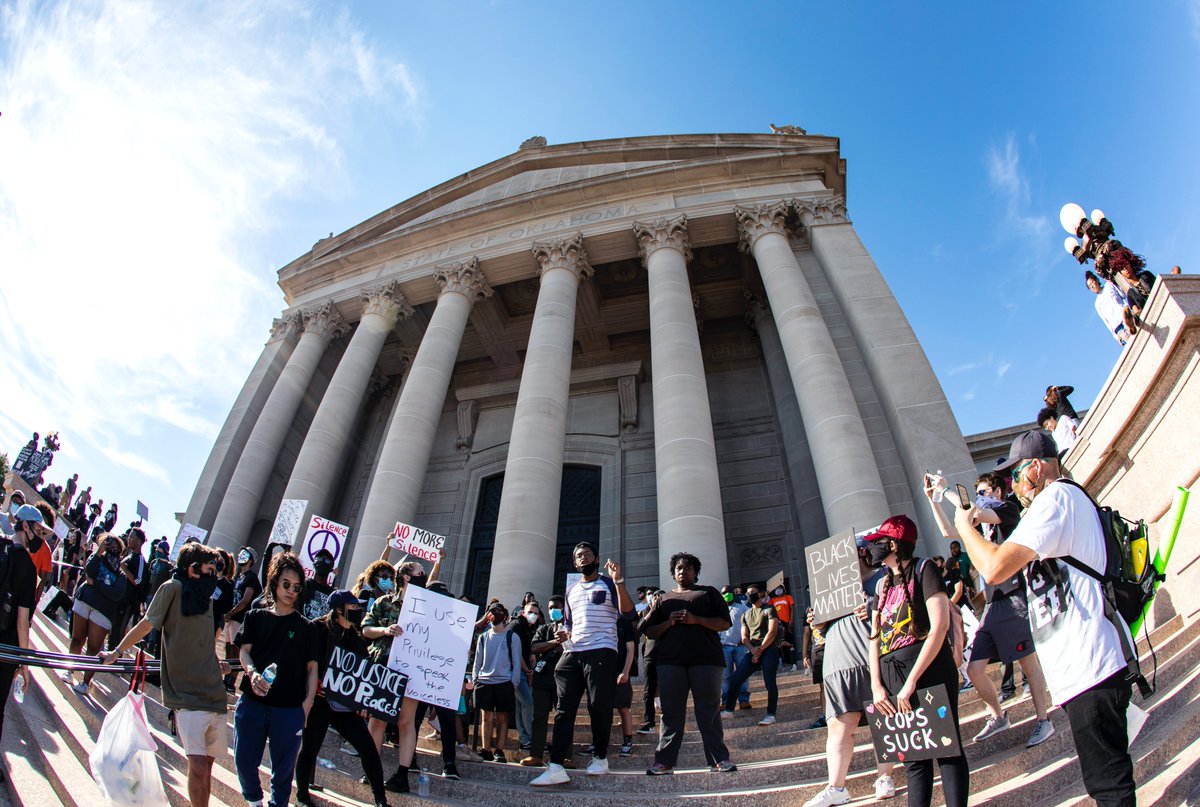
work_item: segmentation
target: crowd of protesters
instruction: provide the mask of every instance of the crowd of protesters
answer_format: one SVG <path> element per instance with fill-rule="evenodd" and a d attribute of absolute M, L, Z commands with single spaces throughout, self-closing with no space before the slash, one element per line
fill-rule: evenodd
<path fill-rule="evenodd" d="M 93 534 L 73 528 L 58 549 L 63 564 L 56 574 L 50 559 L 58 510 L 42 502 L 32 506 L 16 491 L 5 505 L 11 538 L 0 542 L 6 575 L 0 641 L 28 648 L 29 618 L 41 591 L 54 584 L 62 593 L 44 606 L 48 615 L 70 614 L 70 652 L 99 656 L 109 664 L 139 644 L 161 659 L 161 695 L 188 761 L 188 792 L 193 806 L 208 804 L 212 765 L 227 752 L 227 696 L 234 691 L 234 763 L 243 797 L 254 807 L 267 800 L 258 772 L 265 750 L 270 759 L 270 804 L 312 803 L 316 762 L 331 727 L 359 759 L 376 804 L 387 805 L 387 792 L 409 793 L 419 733 L 427 717 L 441 743 L 443 777 L 458 780 L 457 758 L 545 768 L 529 782 L 536 787 L 570 784 L 577 751 L 574 740 L 578 711 L 586 694 L 591 736 L 585 775 L 606 775 L 610 746 L 629 757 L 637 735 L 658 735 L 648 776 L 674 774 L 685 737 L 689 700 L 706 763 L 715 775 L 738 771 L 723 730 L 737 709 L 752 709 L 759 680 L 766 693 L 760 727 L 776 723 L 779 673 L 807 668 L 820 688 L 822 715 L 808 728 L 825 729 L 828 783 L 805 807 L 843 804 L 851 799 L 846 783 L 865 702 L 886 716 L 910 710 L 916 690 L 943 686 L 956 724 L 960 691 L 975 690 L 987 714 L 973 740 L 980 743 L 1011 728 L 1004 702 L 1014 695 L 1013 666 L 1020 667 L 1035 715 L 1026 747 L 1040 745 L 1056 733 L 1048 713 L 1052 696 L 1069 718 L 1088 792 L 1105 803 L 1132 804 L 1133 773 L 1122 731 L 1130 692 L 1116 624 L 1092 617 L 1103 611 L 1097 581 L 1053 560 L 1068 555 L 1098 564 L 1104 548 L 1089 500 L 1061 481 L 1059 423 L 1079 424 L 1066 386 L 1046 392 L 1045 430 L 1021 434 L 996 470 L 977 477 L 972 505 L 945 512 L 935 479 L 927 478 L 925 494 L 948 550 L 946 557 L 917 557 L 917 527 L 903 514 L 856 538 L 864 598 L 854 613 L 823 623 L 802 612 L 782 585 L 715 588 L 701 582 L 703 558 L 681 551 L 668 560 L 669 590 L 646 585 L 630 596 L 620 566 L 583 541 L 571 553 L 578 580 L 542 604 L 531 591 L 513 609 L 493 599 L 478 620 L 459 710 L 434 707 L 405 696 L 395 722 L 382 721 L 327 699 L 318 684 L 335 646 L 386 664 L 393 641 L 404 632 L 398 621 L 406 592 L 415 587 L 453 596 L 438 578 L 440 559 L 429 571 L 417 560 L 371 562 L 348 590 L 332 588 L 333 557 L 317 556 L 308 574 L 287 545 L 271 544 L 261 557 L 248 546 L 232 554 L 190 541 L 172 564 L 166 539 L 150 543 L 139 526 Z M 947 805 L 967 804 L 970 776 L 968 757 L 961 751 L 948 757 L 904 762 L 909 805 L 930 804 L 936 763 Z M 896 794 L 891 762 L 876 764 L 875 798 Z M 381 752 L 389 736 L 397 747 L 398 768 L 385 779 Z M 634 730 L 632 677 L 643 679 L 642 723 Z M 77 692 L 87 693 L 93 672 L 64 675 Z M 997 661 L 1008 666 L 1000 693 L 986 670 Z M 14 676 L 29 677 L 24 669 L 5 667 L 0 673 L 5 696 Z M 620 742 L 611 740 L 614 711 L 621 729 Z"/>

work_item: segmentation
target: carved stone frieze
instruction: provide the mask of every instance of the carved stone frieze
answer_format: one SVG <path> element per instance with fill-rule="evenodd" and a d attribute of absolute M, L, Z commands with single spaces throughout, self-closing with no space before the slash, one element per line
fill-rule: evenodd
<path fill-rule="evenodd" d="M 477 258 L 473 256 L 465 260 L 444 264 L 435 268 L 434 277 L 440 288 L 441 293 L 454 292 L 461 293 L 473 302 L 492 297 L 493 290 L 479 266 Z"/>
<path fill-rule="evenodd" d="M 782 546 L 776 542 L 761 542 L 739 547 L 740 564 L 744 567 L 755 566 L 782 561 L 784 555 Z"/>
<path fill-rule="evenodd" d="M 800 135 L 802 136 L 807 134 L 806 130 L 800 127 L 793 125 L 787 125 L 777 126 L 773 123 L 768 124 L 773 134 L 782 135 Z"/>
<path fill-rule="evenodd" d="M 373 314 L 383 317 L 389 329 L 394 327 L 400 318 L 406 318 L 413 313 L 413 309 L 400 289 L 397 281 L 389 281 L 381 286 L 366 290 L 360 296 L 363 307 L 362 315 Z"/>
<path fill-rule="evenodd" d="M 533 136 L 520 143 L 519 150 L 524 150 L 532 148 L 538 148 L 547 146 L 548 142 L 545 136 Z"/>
<path fill-rule="evenodd" d="M 628 435 L 636 432 L 639 424 L 638 407 L 639 386 L 637 377 L 632 375 L 619 378 L 618 383 L 618 388 L 620 411 L 620 423 L 622 431 Z"/>
<path fill-rule="evenodd" d="M 472 446 L 479 415 L 479 409 L 478 402 L 474 400 L 460 401 L 457 410 L 458 435 L 456 441 L 456 449 L 461 452 L 468 452 Z"/>
<path fill-rule="evenodd" d="M 577 233 L 568 238 L 549 241 L 533 242 L 532 251 L 539 264 L 541 275 L 553 269 L 565 269 L 574 273 L 579 280 L 592 276 L 594 271 L 590 264 L 583 242 L 582 233 Z"/>
<path fill-rule="evenodd" d="M 754 244 L 759 237 L 771 233 L 788 236 L 792 229 L 789 225 L 790 208 L 788 202 L 782 200 L 774 203 L 760 203 L 748 206 L 734 205 L 734 212 L 739 231 L 739 248 L 744 252 L 751 252 Z"/>
<path fill-rule="evenodd" d="M 328 341 L 341 337 L 349 331 L 349 325 L 333 305 L 328 302 L 307 309 L 302 313 L 305 333 L 313 333 Z"/>
<path fill-rule="evenodd" d="M 645 262 L 651 254 L 659 249 L 666 248 L 674 249 L 682 253 L 686 261 L 691 261 L 692 255 L 687 230 L 687 218 L 685 214 L 672 219 L 661 218 L 648 222 L 634 222 L 633 228 L 643 262 Z"/>

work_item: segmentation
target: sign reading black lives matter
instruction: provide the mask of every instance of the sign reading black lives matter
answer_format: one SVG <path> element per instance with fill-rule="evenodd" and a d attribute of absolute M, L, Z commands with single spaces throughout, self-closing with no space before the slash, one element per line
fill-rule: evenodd
<path fill-rule="evenodd" d="M 345 648 L 334 646 L 322 683 L 322 688 L 327 699 L 356 710 L 364 709 L 373 717 L 392 723 L 396 722 L 406 690 L 407 676 Z"/>
<path fill-rule="evenodd" d="M 886 716 L 871 702 L 863 704 L 879 762 L 888 763 L 958 756 L 961 752 L 957 726 L 949 704 L 945 684 L 915 692 L 913 711 Z M 891 703 L 895 706 L 895 699 L 891 698 Z"/>
<path fill-rule="evenodd" d="M 851 613 L 863 600 L 861 595 L 863 590 L 854 535 L 853 531 L 848 531 L 804 548 L 814 623 L 822 623 Z"/>

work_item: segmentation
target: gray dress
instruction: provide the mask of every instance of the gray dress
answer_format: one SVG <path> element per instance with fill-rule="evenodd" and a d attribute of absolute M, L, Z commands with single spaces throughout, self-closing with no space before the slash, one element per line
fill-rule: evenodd
<path fill-rule="evenodd" d="M 825 715 L 828 720 L 845 713 L 862 711 L 864 702 L 872 700 L 872 692 L 868 653 L 869 624 L 849 614 L 830 623 L 826 627 L 823 679 L 825 698 Z"/>

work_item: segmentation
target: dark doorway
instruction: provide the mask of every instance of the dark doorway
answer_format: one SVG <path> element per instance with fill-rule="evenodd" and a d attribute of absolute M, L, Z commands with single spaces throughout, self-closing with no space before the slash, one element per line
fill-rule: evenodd
<path fill-rule="evenodd" d="M 571 551 L 574 544 L 585 540 L 597 543 L 599 530 L 601 468 L 594 466 L 567 465 L 563 467 L 552 592 L 535 592 L 541 601 L 552 593 L 563 593 L 566 573 L 572 571 Z M 500 473 L 482 481 L 472 533 L 471 551 L 463 593 L 477 603 L 483 603 L 487 596 L 504 475 Z"/>

